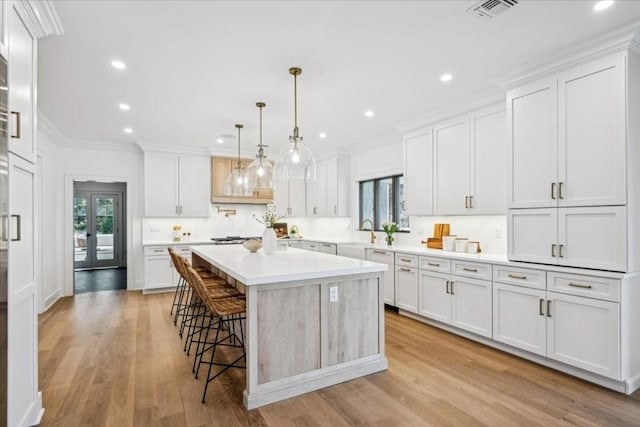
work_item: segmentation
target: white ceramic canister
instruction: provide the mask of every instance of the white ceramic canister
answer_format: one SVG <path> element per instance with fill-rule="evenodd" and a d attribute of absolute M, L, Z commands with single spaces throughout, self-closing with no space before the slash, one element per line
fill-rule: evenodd
<path fill-rule="evenodd" d="M 479 246 L 479 242 L 477 241 L 469 241 L 467 244 L 467 251 L 468 253 L 477 254 L 478 252 Z"/>
<path fill-rule="evenodd" d="M 446 251 L 455 251 L 455 244 L 456 236 L 454 235 L 450 235 L 448 236 L 444 236 L 442 237 L 443 243 L 443 250 Z"/>
<path fill-rule="evenodd" d="M 456 238 L 455 241 L 455 251 L 458 252 L 467 252 L 467 245 L 468 239 L 466 238 Z"/>

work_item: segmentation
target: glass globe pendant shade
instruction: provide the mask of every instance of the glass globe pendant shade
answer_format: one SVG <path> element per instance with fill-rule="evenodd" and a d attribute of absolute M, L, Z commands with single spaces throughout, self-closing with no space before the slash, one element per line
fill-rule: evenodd
<path fill-rule="evenodd" d="M 285 181 L 312 181 L 316 179 L 316 162 L 309 148 L 301 141 L 289 142 L 283 149 L 280 154 L 277 169 L 277 179 Z"/>
<path fill-rule="evenodd" d="M 225 182 L 224 189 L 224 194 L 228 196 L 240 197 L 249 196 L 250 194 L 247 175 L 243 167 L 236 166 L 231 174 L 227 178 Z"/>
<path fill-rule="evenodd" d="M 247 174 L 248 184 L 250 191 L 256 192 L 256 191 L 272 189 L 273 187 L 274 169 L 272 165 L 267 159 L 257 158 L 247 167 Z"/>

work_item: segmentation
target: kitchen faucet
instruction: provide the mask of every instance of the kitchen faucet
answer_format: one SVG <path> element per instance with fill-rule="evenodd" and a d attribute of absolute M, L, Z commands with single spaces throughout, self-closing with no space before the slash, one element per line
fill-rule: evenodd
<path fill-rule="evenodd" d="M 370 219 L 366 219 L 362 221 L 361 229 L 365 230 L 364 229 L 364 225 L 367 223 L 369 223 L 371 227 L 370 236 L 370 242 L 372 245 L 375 244 L 376 235 L 374 233 L 374 225 L 372 220 Z"/>

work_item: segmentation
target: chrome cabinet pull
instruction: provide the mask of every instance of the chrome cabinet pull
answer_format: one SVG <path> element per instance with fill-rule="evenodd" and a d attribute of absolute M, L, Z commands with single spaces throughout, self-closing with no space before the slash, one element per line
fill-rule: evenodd
<path fill-rule="evenodd" d="M 468 196 L 465 196 L 465 208 L 469 208 Z"/>
<path fill-rule="evenodd" d="M 162 253 L 165 251 L 161 249 L 157 249 L 152 251 L 155 253 Z"/>
<path fill-rule="evenodd" d="M 412 271 L 408 268 L 400 268 L 401 271 L 406 272 L 410 272 Z"/>
<path fill-rule="evenodd" d="M 384 251 L 377 250 L 373 250 L 373 253 L 384 255 L 388 254 Z"/>
<path fill-rule="evenodd" d="M 511 274 L 510 274 L 507 276 L 514 279 L 525 280 L 528 278 L 526 276 L 522 276 Z"/>
<path fill-rule="evenodd" d="M 539 299 L 539 315 L 544 316 L 543 307 L 544 299 L 540 298 L 542 299 Z"/>
<path fill-rule="evenodd" d="M 13 238 L 12 237 L 11 241 L 21 241 L 21 215 L 13 214 L 15 215 L 11 215 L 11 218 L 16 218 L 17 237 L 15 239 Z"/>
<path fill-rule="evenodd" d="M 473 269 L 465 267 L 463 267 L 463 270 L 469 272 L 478 272 L 478 270 L 477 269 Z"/>
<path fill-rule="evenodd" d="M 552 317 L 551 314 L 551 300 L 547 300 L 547 317 Z"/>
<path fill-rule="evenodd" d="M 434 263 L 428 262 L 429 267 L 430 266 L 438 267 L 441 265 L 438 263 Z"/>
<path fill-rule="evenodd" d="M 316 215 L 317 215 L 317 207 L 314 206 L 313 209 L 313 214 Z"/>
<path fill-rule="evenodd" d="M 450 284 L 450 293 L 451 295 L 455 295 L 454 290 L 454 286 L 453 288 L 454 282 L 455 281 L 451 281 Z"/>
<path fill-rule="evenodd" d="M 400 259 L 401 261 L 406 262 L 412 262 L 411 259 L 401 258 Z"/>
<path fill-rule="evenodd" d="M 559 188 L 558 194 L 558 198 L 560 199 L 564 199 L 563 194 L 563 187 L 564 183 L 562 182 L 561 181 L 558 185 L 558 190 Z"/>
<path fill-rule="evenodd" d="M 450 288 L 449 290 L 450 282 L 448 279 L 446 282 L 446 293 L 449 294 L 450 294 Z"/>
<path fill-rule="evenodd" d="M 15 135 L 11 135 L 11 138 L 18 139 L 22 138 L 21 137 L 21 113 L 16 111 L 11 111 L 11 115 L 12 114 L 16 116 L 16 120 Z"/>
<path fill-rule="evenodd" d="M 561 244 L 559 246 L 559 257 L 562 258 L 564 257 L 563 252 L 564 246 L 565 245 Z"/>
<path fill-rule="evenodd" d="M 568 283 L 568 286 L 573 287 L 585 289 L 592 289 L 592 285 L 588 285 L 573 283 Z"/>
<path fill-rule="evenodd" d="M 554 257 L 556 257 L 556 246 L 557 246 L 556 244 L 552 244 L 551 252 L 551 256 Z"/>
<path fill-rule="evenodd" d="M 471 194 L 469 197 L 469 208 L 473 208 L 473 197 Z"/>
<path fill-rule="evenodd" d="M 337 215 L 337 207 L 338 206 L 334 205 L 334 215 Z"/>
<path fill-rule="evenodd" d="M 553 182 L 551 184 L 551 199 L 555 200 L 556 198 L 556 184 L 557 183 Z"/>

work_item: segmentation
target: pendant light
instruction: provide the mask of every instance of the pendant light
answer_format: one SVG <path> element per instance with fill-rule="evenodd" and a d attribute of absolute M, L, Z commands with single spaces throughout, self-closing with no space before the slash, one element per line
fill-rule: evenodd
<path fill-rule="evenodd" d="M 263 102 L 257 102 L 256 105 L 260 110 L 259 118 L 260 133 L 258 146 L 259 150 L 255 160 L 251 163 L 247 169 L 247 174 L 249 191 L 262 198 L 261 193 L 268 193 L 272 191 L 273 187 L 273 179 L 274 169 L 270 161 L 267 160 L 267 157 L 264 153 L 264 148 L 269 146 L 263 145 L 262 136 L 262 109 L 267 105 Z"/>
<path fill-rule="evenodd" d="M 299 130 L 297 122 L 297 76 L 301 75 L 302 69 L 295 67 L 289 68 L 289 73 L 294 76 L 294 126 L 293 133 L 289 138 L 289 142 L 281 152 L 279 160 L 276 166 L 276 174 L 279 181 L 312 181 L 316 179 L 316 165 L 314 157 L 308 147 L 303 143 L 303 139 L 299 134 Z"/>
<path fill-rule="evenodd" d="M 242 124 L 236 124 L 235 126 L 238 130 L 238 158 L 237 163 L 233 170 L 226 180 L 224 188 L 224 194 L 228 196 L 240 197 L 249 196 L 248 185 L 248 181 L 244 165 L 242 163 L 240 155 L 241 142 L 240 133 L 243 126 Z"/>

